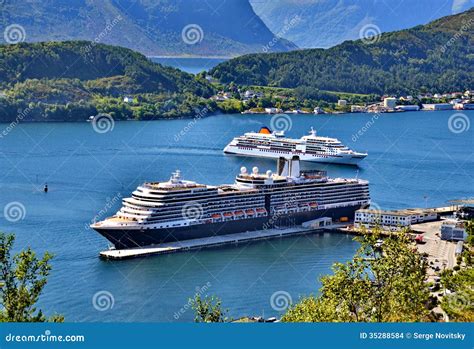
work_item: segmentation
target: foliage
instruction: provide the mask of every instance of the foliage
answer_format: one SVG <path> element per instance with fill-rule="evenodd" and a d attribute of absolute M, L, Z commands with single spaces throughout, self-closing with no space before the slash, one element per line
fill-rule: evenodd
<path fill-rule="evenodd" d="M 49 318 L 45 317 L 41 310 L 37 310 L 35 306 L 47 282 L 47 277 L 51 269 L 50 261 L 53 255 L 47 253 L 39 260 L 34 252 L 29 248 L 11 257 L 11 251 L 14 241 L 14 236 L 0 233 L 0 281 L 1 289 L 0 293 L 1 299 L 0 318 L 0 322 L 42 322 L 46 321 L 59 322 L 65 321 L 62 316 L 56 315 Z"/>
<path fill-rule="evenodd" d="M 204 297 L 204 299 L 197 293 L 194 298 L 190 300 L 192 308 L 195 312 L 195 322 L 224 322 L 228 320 L 226 316 L 227 310 L 223 310 L 221 307 L 221 300 L 217 298 L 213 297 Z"/>
<path fill-rule="evenodd" d="M 196 77 L 173 68 L 163 66 L 152 62 L 139 53 L 124 48 L 81 41 L 75 41 L 9 45 L 0 45 L 0 86 L 4 96 L 0 96 L 0 122 L 13 122 L 19 118 L 17 110 L 31 107 L 26 116 L 22 116 L 20 121 L 83 121 L 100 112 L 110 113 L 115 119 L 148 119 L 164 117 L 180 117 L 193 115 L 195 107 L 205 104 L 208 110 L 215 110 L 215 106 L 207 99 L 215 92 L 213 86 L 201 76 Z M 123 101 L 125 96 L 133 98 L 139 102 L 131 105 Z M 69 66 L 74 62 L 74 70 Z"/>
<path fill-rule="evenodd" d="M 474 246 L 474 220 L 471 220 L 466 222 L 466 227 L 467 239 L 466 241 L 469 245 Z"/>
<path fill-rule="evenodd" d="M 338 263 L 333 265 L 334 274 L 322 277 L 322 287 L 318 296 L 312 296 L 302 299 L 285 313 L 281 321 L 292 322 L 397 322 L 421 321 L 427 318 L 428 312 L 426 306 L 429 296 L 428 288 L 424 282 L 426 275 L 426 267 L 425 263 L 419 254 L 413 251 L 406 233 L 386 238 L 381 246 L 377 242 L 380 238 L 380 231 L 376 229 L 372 234 L 365 234 L 359 239 L 361 246 L 352 260 L 344 264 Z"/>
<path fill-rule="evenodd" d="M 447 270 L 442 273 L 441 281 L 444 287 L 451 292 L 443 297 L 441 304 L 441 306 L 448 316 L 450 321 L 469 322 L 474 322 L 474 291 L 473 287 L 474 283 L 474 268 L 469 267 L 456 272 L 452 270 Z"/>
<path fill-rule="evenodd" d="M 261 85 L 302 89 L 307 88 L 360 93 L 395 94 L 413 94 L 423 89 L 438 92 L 458 91 L 474 84 L 474 26 L 468 24 L 474 22 L 474 8 L 463 13 L 443 18 L 426 25 L 396 32 L 382 34 L 373 44 L 367 44 L 363 40 L 347 41 L 329 49 L 310 49 L 281 53 L 245 55 L 220 64 L 212 69 L 210 74 L 224 83 L 233 82 L 246 85 Z"/>

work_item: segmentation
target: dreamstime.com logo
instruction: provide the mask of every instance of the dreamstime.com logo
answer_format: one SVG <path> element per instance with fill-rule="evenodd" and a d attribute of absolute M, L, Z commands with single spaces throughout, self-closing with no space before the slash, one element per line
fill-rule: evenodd
<path fill-rule="evenodd" d="M 377 43 L 379 40 L 381 36 L 381 30 L 377 25 L 373 24 L 366 24 L 360 29 L 359 33 L 359 37 L 362 41 L 364 44 L 368 44 L 368 45 Z"/>
<path fill-rule="evenodd" d="M 26 32 L 23 26 L 22 26 L 18 24 L 12 24 L 8 26 L 7 26 L 4 31 L 4 39 L 6 43 L 11 44 L 16 44 L 22 42 L 24 42 L 26 38 Z"/>
<path fill-rule="evenodd" d="M 456 293 L 447 297 L 447 302 L 450 308 L 463 311 L 464 310 L 468 308 L 472 308 L 474 304 L 473 303 L 470 296 L 467 292 L 456 292 Z"/>
<path fill-rule="evenodd" d="M 94 308 L 98 311 L 99 311 L 103 312 L 111 309 L 114 307 L 115 301 L 113 294 L 111 292 L 104 290 L 96 292 L 93 296 L 92 301 L 92 303 Z"/>
<path fill-rule="evenodd" d="M 38 342 L 42 343 L 43 342 L 85 342 L 85 335 L 53 335 L 50 330 L 46 330 L 44 333 L 37 335 L 19 335 L 10 333 L 5 336 L 5 341 L 8 342 L 19 343 Z"/>
<path fill-rule="evenodd" d="M 469 117 L 465 114 L 461 113 L 456 113 L 452 115 L 451 115 L 449 119 L 448 120 L 448 126 L 449 130 L 453 133 L 458 134 L 468 131 L 470 127 L 470 121 Z"/>
<path fill-rule="evenodd" d="M 279 312 L 287 310 L 292 304 L 292 298 L 290 294 L 288 292 L 284 291 L 277 291 L 272 294 L 272 295 L 270 299 L 270 303 L 271 307 L 276 311 L 280 311 Z"/>
<path fill-rule="evenodd" d="M 182 30 L 182 31 L 181 35 L 183 42 L 189 45 L 194 45 L 200 43 L 204 38 L 204 32 L 202 28 L 202 27 L 197 24 L 190 24 L 185 26 Z"/>
<path fill-rule="evenodd" d="M 92 121 L 92 126 L 95 132 L 102 134 L 106 133 L 110 131 L 113 131 L 115 124 L 115 122 L 112 116 L 108 114 L 103 113 L 94 117 Z"/>
<path fill-rule="evenodd" d="M 3 213 L 6 220 L 10 222 L 17 222 L 21 220 L 24 220 L 26 216 L 26 209 L 24 205 L 20 202 L 15 201 L 7 204 L 4 208 Z"/>
<path fill-rule="evenodd" d="M 184 315 L 190 308 L 192 308 L 193 299 L 190 298 L 187 303 L 182 306 L 178 311 L 173 314 L 173 316 L 175 320 L 179 320 L 183 314 Z M 195 289 L 195 296 L 203 296 L 210 288 L 212 286 L 211 282 L 208 281 L 206 284 L 200 287 L 198 285 Z"/>
<path fill-rule="evenodd" d="M 292 124 L 293 124 L 290 116 L 286 114 L 275 114 L 271 119 L 270 124 L 270 128 L 274 131 L 281 131 L 286 132 L 291 130 L 292 128 Z"/>
<path fill-rule="evenodd" d="M 198 202 L 189 202 L 191 203 L 186 203 L 183 207 L 181 212 L 182 214 L 183 219 L 195 220 L 200 219 L 203 215 L 203 209 L 202 205 Z"/>

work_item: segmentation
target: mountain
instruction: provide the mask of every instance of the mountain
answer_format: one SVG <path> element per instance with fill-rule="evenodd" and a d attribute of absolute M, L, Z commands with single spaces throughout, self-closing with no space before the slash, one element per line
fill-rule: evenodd
<path fill-rule="evenodd" d="M 139 51 L 149 56 L 199 55 L 204 56 L 233 56 L 253 52 L 262 52 L 266 46 L 269 52 L 286 51 L 297 47 L 293 44 L 275 37 L 253 10 L 247 0 L 70 0 L 0 0 L 0 28 L 7 28 L 13 25 L 20 27 L 19 37 L 29 42 L 48 41 L 85 40 L 122 46 Z"/>
<path fill-rule="evenodd" d="M 414 93 L 424 89 L 439 92 L 446 92 L 474 86 L 474 8 L 460 14 L 442 18 L 423 26 L 418 26 L 408 30 L 388 33 L 362 40 L 348 41 L 329 49 L 309 49 L 285 53 L 255 54 L 239 57 L 220 64 L 211 70 L 210 74 L 224 83 L 232 82 L 249 85 L 266 85 L 292 88 L 302 86 L 327 90 L 360 93 Z"/>
<path fill-rule="evenodd" d="M 102 112 L 109 113 L 117 118 L 151 119 L 158 117 L 170 117 L 194 115 L 196 106 L 206 106 L 209 97 L 215 92 L 212 86 L 203 78 L 152 62 L 143 55 L 129 49 L 84 41 L 67 41 L 65 42 L 23 43 L 12 45 L 0 45 L 0 103 L 0 122 L 15 120 L 19 110 L 27 109 L 25 120 L 86 120 L 89 116 Z M 130 97 L 131 103 L 124 102 L 124 96 Z"/>
<path fill-rule="evenodd" d="M 272 31 L 304 48 L 326 48 L 334 46 L 347 40 L 354 40 L 360 38 L 360 33 L 373 28 L 381 32 L 387 32 L 405 29 L 432 21 L 441 17 L 458 13 L 467 10 L 474 5 L 474 0 L 382 0 L 281 0 L 250 0 L 255 11 Z"/>

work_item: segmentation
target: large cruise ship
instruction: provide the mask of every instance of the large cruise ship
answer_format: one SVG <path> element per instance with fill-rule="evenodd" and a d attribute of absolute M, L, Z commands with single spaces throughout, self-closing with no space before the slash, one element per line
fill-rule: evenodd
<path fill-rule="evenodd" d="M 356 210 L 370 206 L 368 182 L 360 179 L 328 178 L 326 172 L 316 171 L 300 171 L 299 159 L 286 160 L 282 158 L 278 162 L 277 174 L 270 171 L 261 174 L 256 166 L 249 173 L 244 166 L 235 179 L 235 184 L 214 186 L 199 184 L 195 182 L 182 179 L 180 171 L 174 172 L 168 181 L 146 183 L 138 187 L 129 198 L 124 198 L 122 208 L 112 217 L 90 225 L 107 239 L 118 249 L 147 246 L 167 242 L 267 229 L 292 227 L 320 217 L 330 217 L 335 220 L 344 217 L 353 218 Z"/>
<path fill-rule="evenodd" d="M 290 158 L 297 156 L 303 161 L 356 165 L 360 161 L 366 157 L 368 153 L 362 153 L 356 152 L 343 145 L 338 139 L 326 137 L 317 136 L 315 130 L 311 128 L 310 134 L 299 139 L 294 139 L 285 137 L 284 132 L 272 132 L 268 127 L 262 127 L 259 132 L 250 132 L 235 138 L 224 148 L 224 152 L 229 154 L 258 157 L 273 158 L 285 157 Z"/>

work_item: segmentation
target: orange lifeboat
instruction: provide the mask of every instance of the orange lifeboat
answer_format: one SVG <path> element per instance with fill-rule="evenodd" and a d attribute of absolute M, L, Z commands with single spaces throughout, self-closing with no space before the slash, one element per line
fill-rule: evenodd
<path fill-rule="evenodd" d="M 224 217 L 232 217 L 233 215 L 233 213 L 229 212 L 225 212 L 224 215 Z"/>
<path fill-rule="evenodd" d="M 250 209 L 249 209 L 245 211 L 247 215 L 254 215 L 255 214 L 254 210 Z"/>
<path fill-rule="evenodd" d="M 221 218 L 221 215 L 219 214 L 214 214 L 213 213 L 212 218 L 215 219 Z"/>
<path fill-rule="evenodd" d="M 235 216 L 240 216 L 244 215 L 244 212 L 241 210 L 235 212 Z"/>
<path fill-rule="evenodd" d="M 312 202 L 308 205 L 312 208 L 316 208 L 318 206 L 316 202 Z"/>
<path fill-rule="evenodd" d="M 266 213 L 266 210 L 263 208 L 257 208 L 257 213 Z"/>

